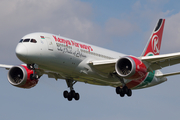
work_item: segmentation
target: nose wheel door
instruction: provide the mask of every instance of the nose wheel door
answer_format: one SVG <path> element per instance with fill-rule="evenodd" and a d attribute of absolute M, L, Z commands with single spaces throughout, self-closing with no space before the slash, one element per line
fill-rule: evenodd
<path fill-rule="evenodd" d="M 51 39 L 47 37 L 44 39 L 46 39 L 48 47 L 48 50 L 53 51 L 53 43 Z"/>

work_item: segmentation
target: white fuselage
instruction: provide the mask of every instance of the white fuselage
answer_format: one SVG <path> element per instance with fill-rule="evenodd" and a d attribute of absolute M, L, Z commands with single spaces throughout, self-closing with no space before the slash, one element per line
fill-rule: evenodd
<path fill-rule="evenodd" d="M 38 42 L 21 42 L 17 45 L 16 52 L 17 55 L 20 60 L 27 64 L 29 64 L 33 63 L 37 64 L 39 68 L 43 69 L 46 71 L 51 71 L 52 73 L 56 73 L 56 76 L 52 76 L 55 78 L 64 79 L 74 79 L 74 80 L 97 85 L 106 85 L 116 87 L 121 85 L 121 83 L 118 78 L 110 75 L 99 72 L 92 67 L 89 63 L 93 60 L 95 60 L 120 59 L 118 58 L 122 57 L 126 55 L 116 52 L 112 51 L 102 48 L 91 45 L 63 37 L 51 34 L 45 33 L 33 33 L 25 36 L 21 39 L 34 39 Z M 138 88 L 142 88 L 152 86 L 163 82 L 167 79 L 163 78 L 159 79 L 153 76 L 152 80 L 145 84 L 140 87 L 136 87 Z M 125 80 L 125 84 L 126 83 L 130 82 L 127 80 Z M 160 71 L 156 71 L 157 74 Z"/>

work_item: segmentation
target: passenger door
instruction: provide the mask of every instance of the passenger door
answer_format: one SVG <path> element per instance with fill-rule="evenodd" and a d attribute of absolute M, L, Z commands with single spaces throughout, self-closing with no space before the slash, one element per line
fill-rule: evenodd
<path fill-rule="evenodd" d="M 52 40 L 48 37 L 44 38 L 46 39 L 48 47 L 48 50 L 53 51 L 53 44 Z"/>

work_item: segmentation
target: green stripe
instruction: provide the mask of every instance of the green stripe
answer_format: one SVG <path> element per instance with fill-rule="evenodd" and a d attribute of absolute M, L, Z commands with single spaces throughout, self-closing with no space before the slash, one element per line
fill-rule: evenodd
<path fill-rule="evenodd" d="M 152 81 L 154 77 L 155 71 L 152 72 L 154 73 L 150 72 L 149 72 L 147 76 L 143 82 L 134 88 L 135 89 L 137 89 L 142 88 L 147 86 L 145 85 L 147 85 L 152 82 Z"/>
<path fill-rule="evenodd" d="M 141 84 L 140 84 L 134 88 L 137 89 L 145 87 L 150 83 L 151 83 L 154 77 L 155 71 L 151 72 L 149 72 L 147 76 L 143 82 L 141 82 Z M 155 55 L 151 52 L 150 52 L 145 56 L 153 56 Z"/>

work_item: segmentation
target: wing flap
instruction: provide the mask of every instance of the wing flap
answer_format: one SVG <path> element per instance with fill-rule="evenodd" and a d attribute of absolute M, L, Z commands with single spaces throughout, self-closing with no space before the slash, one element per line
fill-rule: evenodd
<path fill-rule="evenodd" d="M 89 63 L 94 65 L 96 65 L 94 66 L 99 65 L 111 64 L 114 63 L 115 64 L 118 59 L 109 59 L 107 60 L 98 60 L 90 61 Z"/>
<path fill-rule="evenodd" d="M 94 68 L 99 71 L 105 73 L 110 73 L 114 71 L 115 69 L 115 64 L 118 59 L 112 59 L 108 60 L 99 60 L 91 61 L 89 64 L 93 66 L 93 68 Z"/>

